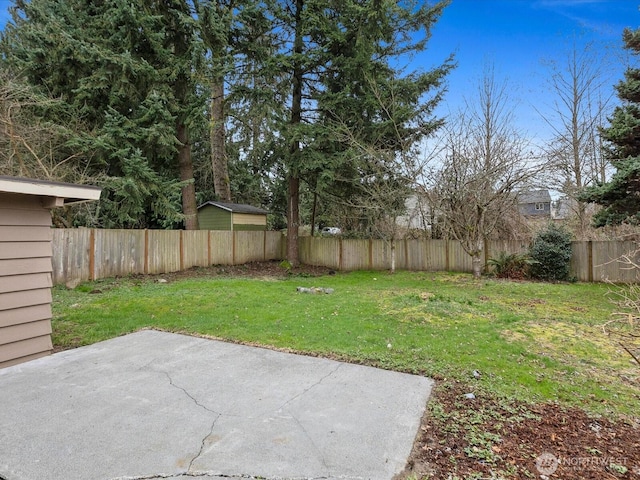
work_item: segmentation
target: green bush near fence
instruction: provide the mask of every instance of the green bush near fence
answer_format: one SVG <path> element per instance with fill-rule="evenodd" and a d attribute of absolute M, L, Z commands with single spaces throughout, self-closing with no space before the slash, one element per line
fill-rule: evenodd
<path fill-rule="evenodd" d="M 530 273 L 533 278 L 548 281 L 566 281 L 570 279 L 570 267 L 572 255 L 572 249 L 571 234 L 565 228 L 551 224 L 537 234 L 532 243 L 529 254 L 533 261 L 530 269 Z"/>

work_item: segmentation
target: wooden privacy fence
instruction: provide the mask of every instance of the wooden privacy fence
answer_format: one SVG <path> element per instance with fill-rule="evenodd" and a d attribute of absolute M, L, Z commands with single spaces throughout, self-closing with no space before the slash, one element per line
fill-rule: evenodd
<path fill-rule="evenodd" d="M 391 264 L 391 246 L 389 242 L 381 240 L 363 240 L 314 237 L 301 237 L 299 245 L 300 261 L 305 264 L 331 267 L 337 270 L 382 270 L 389 269 Z M 397 270 L 472 272 L 472 258 L 465 253 L 459 242 L 451 240 L 429 240 L 408 239 L 395 241 L 396 265 Z M 521 242 L 501 241 L 492 241 L 487 243 L 489 257 L 502 251 L 515 252 L 526 251 L 528 245 Z M 481 260 L 485 261 L 486 256 L 484 253 Z"/>
<path fill-rule="evenodd" d="M 82 229 L 53 229 L 53 283 L 60 284 L 72 281 L 83 281 L 135 274 L 159 274 L 185 270 L 197 266 L 204 267 L 212 265 L 234 265 L 257 261 L 264 261 L 283 258 L 283 241 L 281 232 L 259 231 L 236 231 L 128 230 Z"/>
<path fill-rule="evenodd" d="M 236 265 L 256 261 L 281 260 L 285 257 L 286 237 L 279 232 L 261 231 L 204 231 L 53 229 L 53 280 L 55 284 L 137 274 L 158 274 L 214 265 Z M 300 237 L 299 242 L 300 261 L 304 264 L 329 267 L 338 270 L 388 270 L 391 263 L 390 243 L 382 240 L 368 240 L 316 237 Z M 638 282 L 637 269 L 629 269 L 617 261 L 621 256 L 636 251 L 637 243 L 630 241 L 573 241 L 572 274 L 580 281 Z M 396 240 L 396 266 L 397 270 L 472 272 L 471 259 L 456 240 Z M 483 262 L 504 251 L 509 253 L 524 252 L 529 248 L 527 242 L 505 241 L 487 241 L 482 258 Z"/>

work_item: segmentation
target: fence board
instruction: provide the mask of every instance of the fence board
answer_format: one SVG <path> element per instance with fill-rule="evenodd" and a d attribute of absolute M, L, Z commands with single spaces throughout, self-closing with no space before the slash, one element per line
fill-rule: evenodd
<path fill-rule="evenodd" d="M 258 261 L 264 261 L 264 240 L 265 236 L 263 231 L 236 231 L 234 234 L 234 248 L 235 252 L 234 259 L 234 264 L 241 264 Z"/>
<path fill-rule="evenodd" d="M 341 249 L 341 240 L 333 238 L 300 237 L 299 249 L 300 259 L 302 263 L 310 265 L 321 266 L 337 269 L 341 268 L 340 260 L 341 256 L 340 247 Z"/>
<path fill-rule="evenodd" d="M 205 230 L 194 230 L 190 231 L 182 231 L 183 265 L 183 269 L 188 269 L 196 266 L 201 267 L 205 267 L 209 265 L 209 232 Z"/>
<path fill-rule="evenodd" d="M 473 272 L 472 259 L 464 250 L 459 242 L 451 240 L 448 242 L 449 252 L 449 270 L 455 272 Z M 480 258 L 482 263 L 484 266 L 484 251 Z"/>
<path fill-rule="evenodd" d="M 148 246 L 147 250 L 148 258 L 148 268 L 147 273 L 152 274 L 159 274 L 179 271 L 181 267 L 180 256 L 180 231 L 158 230 L 148 230 Z"/>
<path fill-rule="evenodd" d="M 589 264 L 589 242 L 583 241 L 578 242 L 572 242 L 572 257 L 570 267 L 570 272 L 577 280 L 586 282 L 591 280 L 590 275 L 591 267 Z"/>
<path fill-rule="evenodd" d="M 371 240 L 371 258 L 372 260 L 370 269 L 375 270 L 383 270 L 390 269 L 391 263 L 391 258 L 390 243 L 386 241 L 382 240 Z M 397 263 L 397 257 L 396 260 Z"/>
<path fill-rule="evenodd" d="M 210 239 L 210 250 L 211 252 L 210 265 L 233 265 L 233 232 L 229 231 L 209 231 Z"/>
<path fill-rule="evenodd" d="M 446 271 L 447 267 L 447 240 L 431 240 L 429 241 L 422 241 L 425 243 L 426 263 L 425 270 L 430 271 Z"/>
<path fill-rule="evenodd" d="M 611 241 L 592 241 L 593 281 L 605 281 L 624 282 L 631 283 L 640 281 L 637 268 L 629 268 L 629 265 L 620 262 L 622 256 L 625 255 L 630 257 L 637 265 L 640 259 L 637 253 L 638 246 L 635 242 L 631 241 L 609 242 Z"/>
<path fill-rule="evenodd" d="M 94 277 L 98 279 L 144 273 L 145 235 L 145 230 L 108 230 L 94 229 L 95 247 L 94 254 L 95 258 Z"/>
<path fill-rule="evenodd" d="M 52 257 L 53 279 L 53 284 L 61 284 L 71 281 L 88 281 L 90 278 L 90 255 L 89 251 L 90 245 L 90 229 L 52 229 Z"/>
<path fill-rule="evenodd" d="M 395 246 L 396 268 L 398 270 L 404 270 L 408 269 L 407 264 L 408 266 L 409 260 L 407 256 L 407 252 L 405 247 L 405 243 L 399 240 L 395 242 Z M 390 249 L 390 242 L 385 242 L 388 243 Z"/>
<path fill-rule="evenodd" d="M 369 269 L 369 241 L 360 239 L 346 239 L 342 241 L 342 264 L 341 269 L 346 271 L 361 270 L 365 270 Z"/>
<path fill-rule="evenodd" d="M 283 258 L 282 250 L 282 246 L 284 242 L 284 238 L 282 232 L 270 231 L 266 231 L 265 235 L 264 249 L 265 261 L 274 260 L 279 260 Z"/>
<path fill-rule="evenodd" d="M 418 271 L 423 271 L 428 270 L 428 262 L 426 246 L 426 242 L 422 240 L 412 239 L 404 240 L 404 248 L 407 254 L 407 263 L 405 267 L 407 270 Z"/>
<path fill-rule="evenodd" d="M 496 258 L 500 255 L 501 252 L 512 253 L 526 253 L 529 247 L 528 243 L 514 240 L 488 240 L 485 245 L 485 254 L 487 259 Z"/>

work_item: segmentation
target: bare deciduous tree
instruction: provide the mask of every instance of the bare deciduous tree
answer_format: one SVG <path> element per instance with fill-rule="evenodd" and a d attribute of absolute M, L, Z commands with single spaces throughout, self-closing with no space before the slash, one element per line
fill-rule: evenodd
<path fill-rule="evenodd" d="M 58 100 L 44 96 L 3 70 L 0 74 L 0 174 L 68 182 L 87 183 L 95 180 L 88 176 L 88 157 L 69 146 L 69 132 L 81 130 L 81 126 L 71 118 L 63 125 L 46 122 L 36 116 L 36 110 L 47 107 L 52 109 L 61 104 Z"/>
<path fill-rule="evenodd" d="M 459 241 L 466 253 L 472 257 L 474 277 L 479 278 L 483 270 L 482 259 L 485 241 L 496 230 L 503 218 L 511 214 L 516 206 L 516 191 L 526 185 L 541 169 L 531 153 L 529 142 L 515 129 L 512 108 L 507 91 L 507 83 L 497 81 L 492 67 L 487 67 L 480 82 L 474 102 L 467 102 L 466 110 L 450 121 L 441 137 L 442 147 L 438 166 L 429 170 L 424 181 L 426 190 L 432 193 L 436 207 L 446 223 L 446 229 L 453 238 Z"/>
<path fill-rule="evenodd" d="M 640 367 L 640 285 L 636 283 L 631 283 L 623 286 L 613 286 L 609 293 L 615 303 L 623 311 L 612 313 L 612 319 L 603 325 L 603 331 L 630 355 Z M 623 255 L 615 260 L 622 268 L 636 273 L 636 282 L 640 276 L 640 247 Z"/>
<path fill-rule="evenodd" d="M 549 73 L 547 85 L 554 98 L 551 113 L 542 116 L 553 132 L 553 138 L 545 152 L 548 158 L 551 186 L 563 193 L 568 200 L 578 224 L 577 237 L 584 238 L 589 224 L 588 214 L 585 203 L 577 201 L 577 194 L 585 187 L 598 182 L 606 182 L 608 165 L 602 154 L 602 144 L 598 129 L 604 124 L 613 93 L 602 56 L 597 54 L 591 43 L 580 49 L 574 44 L 558 61 L 546 61 Z"/>

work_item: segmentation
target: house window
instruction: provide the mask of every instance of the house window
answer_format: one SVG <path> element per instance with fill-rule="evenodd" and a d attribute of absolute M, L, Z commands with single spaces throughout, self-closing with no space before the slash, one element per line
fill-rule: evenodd
<path fill-rule="evenodd" d="M 544 211 L 545 209 L 544 203 L 540 202 L 539 202 L 535 204 L 535 210 L 538 211 Z"/>

